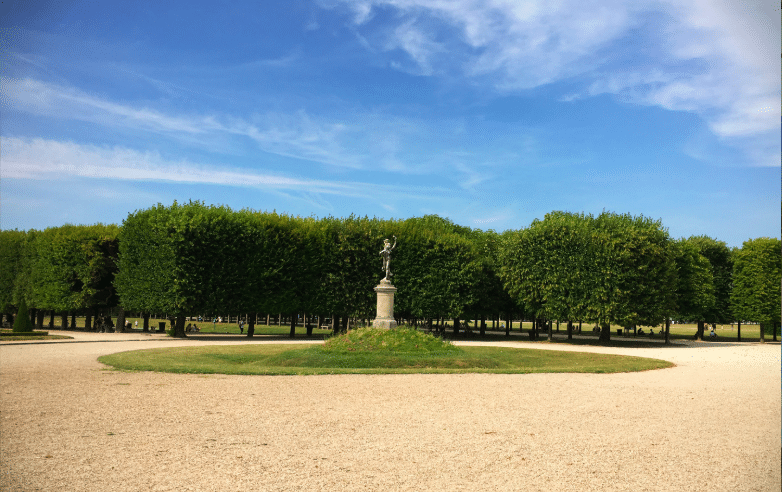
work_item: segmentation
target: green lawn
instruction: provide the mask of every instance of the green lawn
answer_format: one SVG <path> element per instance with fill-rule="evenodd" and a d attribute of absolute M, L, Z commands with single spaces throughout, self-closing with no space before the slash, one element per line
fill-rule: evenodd
<path fill-rule="evenodd" d="M 609 373 L 639 371 L 672 367 L 670 362 L 655 359 L 601 354 L 494 347 L 457 347 L 434 337 L 410 330 L 393 330 L 377 335 L 378 330 L 356 330 L 345 336 L 332 338 L 322 345 L 295 347 L 288 345 L 257 345 L 210 346 L 151 349 L 126 352 L 99 357 L 98 361 L 122 370 L 207 374 L 274 375 L 427 373 L 549 373 L 558 372 Z"/>
<path fill-rule="evenodd" d="M 214 323 L 210 322 L 187 322 L 197 324 L 203 334 L 241 334 L 237 323 Z M 682 339 L 692 339 L 696 331 L 696 324 L 673 324 L 670 330 L 670 336 L 671 340 Z M 708 338 L 708 329 L 705 333 L 707 340 L 733 342 L 737 341 L 737 326 L 733 325 L 717 325 L 717 338 Z M 290 331 L 289 325 L 256 325 L 255 330 L 256 335 L 265 335 L 288 336 Z M 751 342 L 759 340 L 759 325 L 753 324 L 741 326 L 741 340 Z M 487 320 L 487 333 L 492 339 L 500 335 L 504 336 L 505 330 L 499 326 L 493 331 L 491 322 Z M 597 334 L 591 331 L 593 326 L 587 323 L 582 323 L 582 336 L 597 338 Z M 313 332 L 313 338 L 322 339 L 330 334 L 332 330 L 315 328 Z M 468 338 L 462 334 L 458 339 L 478 339 L 478 332 L 473 319 L 470 323 L 472 333 Z M 632 335 L 625 335 L 617 336 L 616 331 L 617 327 L 612 327 L 612 338 L 618 341 L 632 339 Z M 564 337 L 566 333 L 566 323 L 561 323 L 559 333 L 554 326 L 554 337 Z M 296 337 L 306 338 L 306 331 L 303 326 L 296 326 Z M 143 318 L 126 318 L 133 326 L 137 320 L 140 332 L 143 325 Z M 652 327 L 655 333 L 653 340 L 663 340 L 659 333 L 660 327 Z M 150 319 L 150 327 L 156 330 L 161 319 Z M 518 335 L 519 327 L 519 321 L 514 321 L 512 328 L 512 334 Z M 83 329 L 85 317 L 76 317 L 77 327 Z M 532 322 L 523 322 L 523 330 L 527 331 L 532 327 Z M 452 321 L 451 319 L 446 336 L 452 336 Z M 55 323 L 59 325 L 61 317 L 55 317 Z M 772 335 L 766 334 L 766 341 L 772 340 Z M 648 333 L 649 327 L 643 327 L 644 331 Z M 647 339 L 647 334 L 641 337 Z M 244 332 L 246 334 L 246 326 Z"/>
<path fill-rule="evenodd" d="M 12 329 L 0 329 L 0 341 L 6 342 L 11 341 L 47 340 L 73 339 L 69 336 L 59 335 L 50 335 L 45 332 L 38 332 L 34 331 L 33 333 L 38 333 L 33 335 L 21 335 L 13 334 Z"/>

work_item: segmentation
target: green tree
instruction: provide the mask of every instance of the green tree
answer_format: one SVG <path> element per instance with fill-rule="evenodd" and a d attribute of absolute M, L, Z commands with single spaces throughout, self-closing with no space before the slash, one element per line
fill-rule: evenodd
<path fill-rule="evenodd" d="M 408 219 L 397 225 L 399 233 L 400 246 L 395 252 L 395 258 L 392 262 L 393 280 L 399 291 L 396 310 L 407 318 L 424 319 L 440 317 L 461 318 L 468 308 L 476 303 L 475 288 L 478 265 L 475 260 L 474 244 L 464 235 L 465 230 L 442 218 L 434 215 Z"/>
<path fill-rule="evenodd" d="M 676 303 L 675 317 L 684 320 L 693 320 L 697 322 L 696 339 L 703 339 L 704 321 L 715 310 L 715 300 L 712 267 L 707 258 L 701 254 L 697 245 L 687 239 L 675 242 L 677 272 Z"/>
<path fill-rule="evenodd" d="M 707 236 L 692 236 L 686 241 L 698 248 L 699 253 L 709 261 L 714 293 L 714 305 L 705 315 L 705 321 L 709 323 L 729 323 L 734 320 L 730 302 L 730 297 L 732 285 L 733 261 L 731 251 L 724 242 Z"/>
<path fill-rule="evenodd" d="M 775 330 L 780 321 L 780 288 L 782 281 L 782 243 L 779 239 L 763 237 L 744 242 L 741 249 L 736 252 L 734 260 L 733 288 L 731 298 L 734 315 L 739 320 L 754 321 L 761 324 L 761 341 L 765 341 L 764 329 L 770 328 Z"/>
<path fill-rule="evenodd" d="M 104 309 L 116 306 L 117 299 L 113 286 L 113 282 L 116 266 L 118 227 L 114 225 L 97 224 L 89 226 L 66 225 L 28 234 L 27 257 L 23 259 L 22 269 L 26 272 L 26 283 L 17 283 L 18 296 L 24 297 L 35 308 L 63 312 L 91 312 L 95 309 Z"/>
<path fill-rule="evenodd" d="M 632 217 L 628 214 L 621 215 L 605 212 L 593 220 L 591 231 L 591 236 L 587 252 L 590 289 L 590 294 L 587 306 L 591 319 L 597 321 L 601 327 L 600 341 L 610 341 L 610 324 L 629 326 L 640 324 L 656 325 L 663 321 L 674 305 L 675 267 L 673 250 L 667 230 L 663 228 L 662 223 L 643 216 Z"/>
<path fill-rule="evenodd" d="M 22 265 L 22 261 L 27 234 L 23 231 L 13 230 L 0 231 L 0 315 L 6 315 L 10 318 L 15 310 L 16 304 L 14 300 L 14 291 L 20 269 Z"/>
<path fill-rule="evenodd" d="M 517 303 L 527 307 L 527 313 L 538 319 L 573 321 L 582 319 L 586 316 L 589 297 L 588 274 L 588 251 L 590 235 L 589 228 L 593 219 L 587 216 L 562 212 L 553 212 L 546 215 L 542 221 L 536 219 L 527 229 L 503 235 L 502 257 L 500 273 L 506 288 Z"/>
<path fill-rule="evenodd" d="M 23 298 L 19 304 L 19 309 L 16 317 L 14 321 L 12 331 L 16 333 L 27 332 L 33 332 L 33 325 L 30 319 L 29 313 L 27 307 L 26 302 Z"/>

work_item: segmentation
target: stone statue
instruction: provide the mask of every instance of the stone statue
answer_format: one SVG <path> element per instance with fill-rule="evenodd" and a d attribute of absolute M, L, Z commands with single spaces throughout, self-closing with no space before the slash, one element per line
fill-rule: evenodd
<path fill-rule="evenodd" d="M 389 276 L 392 276 L 390 269 L 390 258 L 391 252 L 396 246 L 396 236 L 393 236 L 394 240 L 394 244 L 390 246 L 390 242 L 388 239 L 384 239 L 384 247 L 380 254 L 383 258 L 383 263 L 382 270 L 385 271 L 385 276 L 384 280 L 390 280 Z"/>

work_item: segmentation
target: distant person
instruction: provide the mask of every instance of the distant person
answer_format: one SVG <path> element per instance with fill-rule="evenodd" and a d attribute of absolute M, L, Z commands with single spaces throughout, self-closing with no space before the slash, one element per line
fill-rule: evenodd
<path fill-rule="evenodd" d="M 242 320 L 239 321 L 240 334 L 243 334 L 244 321 Z"/>
<path fill-rule="evenodd" d="M 717 335 L 713 326 L 712 325 L 710 333 L 710 337 L 716 337 Z"/>

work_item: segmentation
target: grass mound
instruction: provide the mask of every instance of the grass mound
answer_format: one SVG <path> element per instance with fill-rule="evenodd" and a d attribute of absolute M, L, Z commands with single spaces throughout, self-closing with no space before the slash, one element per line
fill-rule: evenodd
<path fill-rule="evenodd" d="M 326 343 L 304 347 L 279 344 L 256 344 L 232 346 L 211 346 L 150 349 L 119 353 L 99 357 L 99 361 L 123 370 L 155 371 L 181 373 L 216 374 L 256 374 L 261 375 L 435 373 L 501 373 L 572 372 L 605 373 L 639 371 L 669 367 L 674 364 L 661 360 L 614 355 L 500 347 L 457 347 L 434 336 L 410 329 L 383 330 L 373 329 L 359 329 L 329 339 Z"/>
<path fill-rule="evenodd" d="M 329 338 L 319 349 L 325 353 L 356 353 L 354 352 L 421 354 L 452 354 L 462 352 L 459 348 L 450 343 L 430 334 L 424 333 L 408 327 L 402 327 L 392 330 L 386 330 L 374 328 L 363 328 L 355 330 Z"/>

